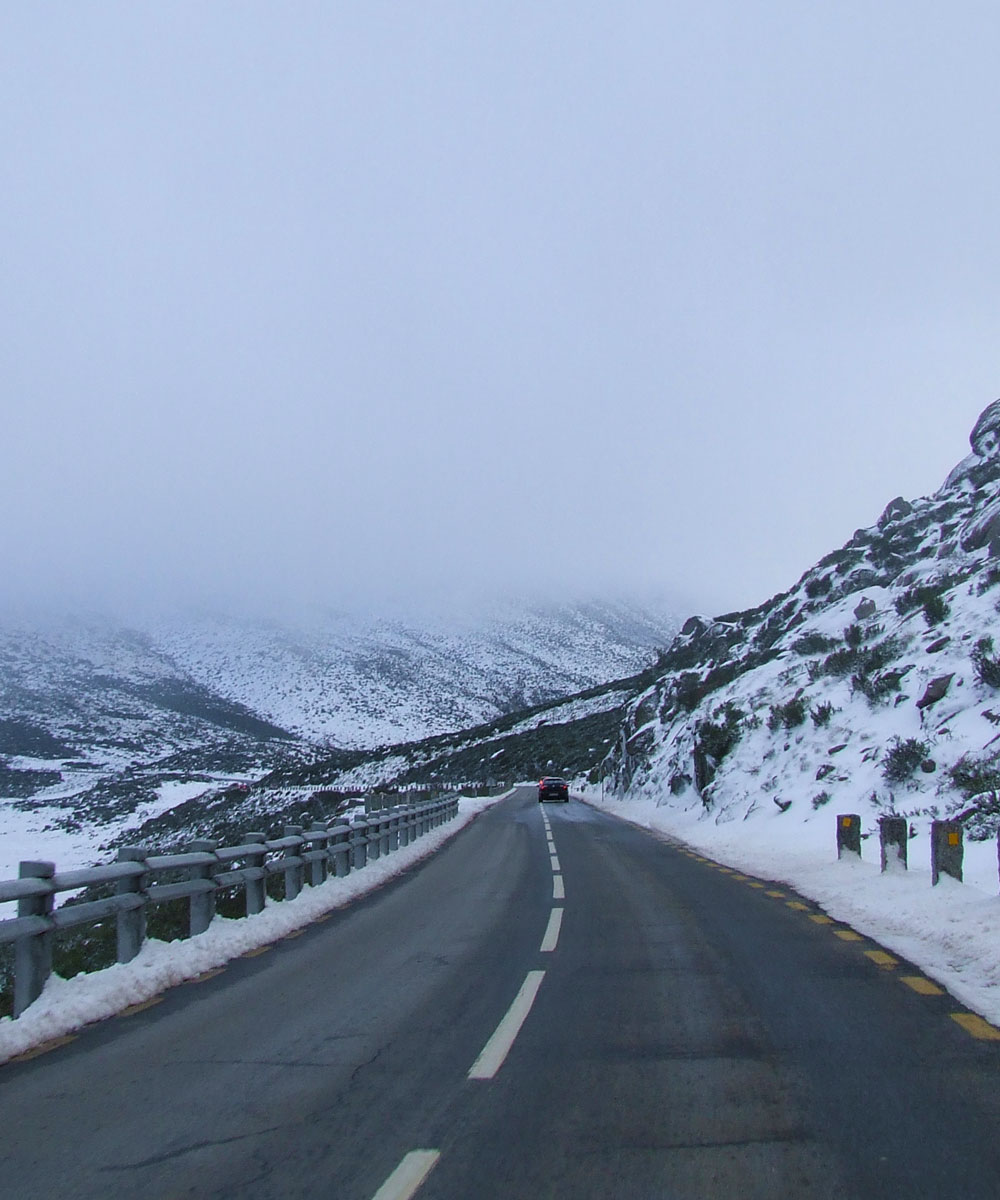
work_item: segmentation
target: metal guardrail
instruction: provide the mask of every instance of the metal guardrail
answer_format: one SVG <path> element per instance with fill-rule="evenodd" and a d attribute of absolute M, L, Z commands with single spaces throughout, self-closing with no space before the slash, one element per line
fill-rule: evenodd
<path fill-rule="evenodd" d="M 59 931 L 112 918 L 116 921 L 117 961 L 128 962 L 139 953 L 146 935 L 146 917 L 148 906 L 187 898 L 189 937 L 206 931 L 215 915 L 217 892 L 236 887 L 244 888 L 247 916 L 264 911 L 268 876 L 284 875 L 285 900 L 297 897 L 304 885 L 317 886 L 330 876 L 342 877 L 401 847 L 458 814 L 458 796 L 373 811 L 350 822 L 343 818 L 330 823 L 314 823 L 312 827 L 286 826 L 282 837 L 270 840 L 261 832 L 246 833 L 241 845 L 225 847 L 209 840 L 195 841 L 186 853 L 152 854 L 145 847 L 122 847 L 115 863 L 58 873 L 53 862 L 20 862 L 19 879 L 0 881 L 0 902 L 17 901 L 17 917 L 0 921 L 0 944 L 14 943 L 14 1017 L 18 1017 L 39 997 L 51 972 L 53 936 Z M 97 885 L 114 885 L 116 894 L 102 899 L 54 907 L 57 894 Z M 155 882 L 158 874 L 183 872 L 187 878 L 173 882 Z"/>

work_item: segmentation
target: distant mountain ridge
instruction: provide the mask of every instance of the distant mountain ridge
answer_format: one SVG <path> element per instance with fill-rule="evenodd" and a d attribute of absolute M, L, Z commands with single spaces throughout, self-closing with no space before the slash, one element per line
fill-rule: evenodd
<path fill-rule="evenodd" d="M 295 624 L 197 616 L 130 623 L 99 616 L 0 623 L 0 832 L 11 855 L 16 842 L 29 857 L 41 853 L 33 830 L 79 833 L 77 856 L 95 839 L 106 841 L 135 814 L 137 821 L 204 793 L 321 757 L 326 752 L 409 742 L 473 726 L 649 666 L 677 628 L 675 618 L 634 605 L 593 603 L 546 607 L 510 604 L 487 613 L 458 619 L 333 617 Z"/>
<path fill-rule="evenodd" d="M 679 624 L 671 614 L 650 612 L 635 604 L 595 603 L 522 605 L 512 603 L 461 619 L 363 617 L 333 614 L 295 625 L 211 618 L 158 624 L 150 632 L 156 644 L 198 684 L 221 693 L 300 736 L 354 749 L 407 741 L 464 728 L 640 670 L 654 661 L 657 649 L 670 642 Z"/>

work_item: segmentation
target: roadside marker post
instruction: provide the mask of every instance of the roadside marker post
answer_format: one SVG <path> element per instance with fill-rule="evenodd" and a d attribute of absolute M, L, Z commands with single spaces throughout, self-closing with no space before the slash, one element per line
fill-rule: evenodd
<path fill-rule="evenodd" d="M 962 825 L 958 821 L 934 820 L 931 826 L 931 869 L 932 885 L 937 885 L 941 874 L 947 874 L 961 883 L 963 879 L 963 863 L 964 853 Z"/>
<path fill-rule="evenodd" d="M 906 870 L 908 866 L 907 856 L 908 846 L 908 821 L 902 817 L 887 816 L 879 818 L 881 864 L 881 871 Z"/>
<path fill-rule="evenodd" d="M 837 845 L 838 859 L 842 858 L 845 852 L 855 854 L 859 859 L 861 855 L 861 819 L 859 814 L 840 814 L 837 818 Z"/>

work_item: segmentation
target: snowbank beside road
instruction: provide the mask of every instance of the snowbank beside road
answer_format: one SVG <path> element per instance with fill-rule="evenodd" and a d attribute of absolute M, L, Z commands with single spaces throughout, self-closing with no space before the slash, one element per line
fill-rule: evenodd
<path fill-rule="evenodd" d="M 135 960 L 67 980 L 52 976 L 39 999 L 18 1019 L 0 1018 L 0 1064 L 40 1045 L 154 997 L 168 987 L 190 980 L 243 954 L 269 944 L 364 895 L 428 857 L 488 807 L 507 797 L 511 792 L 495 797 L 461 798 L 457 817 L 423 835 L 415 842 L 342 878 L 331 878 L 319 887 L 306 887 L 295 899 L 269 905 L 263 913 L 244 919 L 215 918 L 207 932 L 192 938 L 167 943 L 149 939 Z"/>
<path fill-rule="evenodd" d="M 837 860 L 834 815 L 802 824 L 777 813 L 757 821 L 715 824 L 699 802 L 684 810 L 657 805 L 653 798 L 619 800 L 584 794 L 585 801 L 596 808 L 676 840 L 724 864 L 765 879 L 787 884 L 823 907 L 834 918 L 849 925 L 919 966 L 964 1004 L 1000 1027 L 1000 898 L 997 894 L 997 849 L 995 840 L 965 844 L 965 884 L 944 877 L 936 888 L 930 885 L 930 848 L 926 829 L 909 842 L 909 871 L 880 872 L 877 836 L 863 843 L 867 861 Z"/>

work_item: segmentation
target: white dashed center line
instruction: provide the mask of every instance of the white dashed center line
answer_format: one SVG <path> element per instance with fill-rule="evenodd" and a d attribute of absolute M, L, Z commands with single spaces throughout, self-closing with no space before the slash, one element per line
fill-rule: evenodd
<path fill-rule="evenodd" d="M 557 945 L 561 927 L 563 912 L 563 907 L 554 907 L 551 912 L 549 920 L 540 948 L 540 952 L 547 953 L 555 950 Z"/>
<path fill-rule="evenodd" d="M 553 872 L 559 872 L 561 869 L 558 857 L 553 853 L 550 860 Z"/>
<path fill-rule="evenodd" d="M 492 1079 L 503 1064 L 532 1006 L 545 974 L 543 970 L 530 971 L 508 1011 L 469 1072 L 469 1079 L 485 1080 Z"/>
<path fill-rule="evenodd" d="M 553 899 L 558 900 L 565 899 L 565 894 L 563 877 L 560 873 L 553 876 Z"/>
<path fill-rule="evenodd" d="M 405 1156 L 398 1166 L 375 1194 L 372 1200 L 409 1200 L 418 1190 L 440 1158 L 440 1151 L 421 1149 L 412 1151 Z"/>

